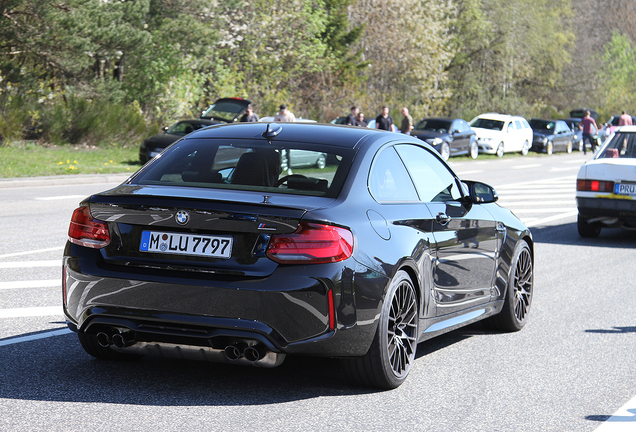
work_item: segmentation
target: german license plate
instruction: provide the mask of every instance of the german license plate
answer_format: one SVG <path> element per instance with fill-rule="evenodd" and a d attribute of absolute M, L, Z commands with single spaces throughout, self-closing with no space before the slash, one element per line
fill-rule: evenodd
<path fill-rule="evenodd" d="M 616 183 L 615 186 L 614 192 L 615 194 L 636 196 L 636 183 Z"/>
<path fill-rule="evenodd" d="M 227 259 L 231 257 L 232 245 L 232 237 L 228 236 L 211 236 L 176 233 L 148 231 L 143 231 L 141 236 L 140 251 L 145 252 L 167 253 L 200 256 Z"/>

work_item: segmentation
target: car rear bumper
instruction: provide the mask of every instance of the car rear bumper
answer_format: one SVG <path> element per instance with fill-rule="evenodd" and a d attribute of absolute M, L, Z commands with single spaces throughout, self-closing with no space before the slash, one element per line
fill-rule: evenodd
<path fill-rule="evenodd" d="M 608 223 L 610 219 L 617 219 L 621 222 L 625 222 L 631 225 L 636 225 L 636 200 L 628 199 L 595 198 L 576 197 L 577 205 L 580 216 L 587 220 L 596 219 L 602 220 L 606 219 Z"/>
<path fill-rule="evenodd" d="M 289 266 L 264 278 L 228 277 L 180 272 L 171 278 L 152 270 L 130 269 L 110 265 L 101 259 L 98 251 L 72 245 L 67 247 L 64 259 L 65 279 L 64 310 L 71 329 L 93 335 L 103 332 L 108 334 L 125 333 L 132 343 L 122 349 L 139 352 L 140 345 L 165 344 L 200 347 L 217 350 L 233 344 L 260 345 L 275 353 L 319 355 L 339 357 L 364 355 L 368 349 L 375 333 L 380 302 L 387 282 L 386 278 L 355 277 L 357 263 L 353 260 L 312 266 L 312 277 L 308 277 L 305 266 Z M 330 329 L 329 296 L 333 298 L 335 327 Z"/>

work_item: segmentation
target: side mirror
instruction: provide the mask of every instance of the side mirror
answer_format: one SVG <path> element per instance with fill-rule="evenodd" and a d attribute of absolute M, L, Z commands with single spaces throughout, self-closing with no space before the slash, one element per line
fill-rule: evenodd
<path fill-rule="evenodd" d="M 476 204 L 495 203 L 498 199 L 498 195 L 496 191 L 493 187 L 488 185 L 484 183 L 473 181 L 465 181 L 463 182 L 468 190 L 468 197 L 472 203 Z"/>

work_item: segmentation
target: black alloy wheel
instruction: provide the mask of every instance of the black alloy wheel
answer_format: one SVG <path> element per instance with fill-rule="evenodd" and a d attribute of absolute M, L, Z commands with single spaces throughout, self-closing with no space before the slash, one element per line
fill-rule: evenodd
<path fill-rule="evenodd" d="M 531 251 L 526 241 L 520 240 L 515 249 L 511 266 L 508 283 L 508 287 L 503 307 L 500 313 L 485 320 L 484 324 L 488 327 L 495 330 L 509 332 L 518 331 L 522 329 L 526 323 L 532 302 L 534 273 L 533 268 L 533 259 Z"/>
<path fill-rule="evenodd" d="M 406 272 L 401 270 L 395 275 L 390 284 L 382 310 L 375 336 L 369 350 L 365 356 L 357 358 L 343 360 L 343 365 L 351 380 L 360 385 L 385 389 L 393 389 L 402 384 L 409 374 L 415 358 L 418 334 L 418 321 L 419 317 L 416 292 L 410 278 Z"/>

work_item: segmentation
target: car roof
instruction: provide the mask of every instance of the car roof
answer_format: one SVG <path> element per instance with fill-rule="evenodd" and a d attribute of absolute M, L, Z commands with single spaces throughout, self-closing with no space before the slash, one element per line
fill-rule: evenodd
<path fill-rule="evenodd" d="M 491 113 L 487 113 L 477 116 L 477 118 L 482 118 L 505 121 L 512 119 L 518 119 L 522 118 L 519 116 L 515 116 L 507 114 Z"/>
<path fill-rule="evenodd" d="M 390 132 L 367 128 L 328 124 L 312 123 L 266 123 L 254 122 L 252 123 L 242 123 L 222 124 L 199 130 L 190 134 L 186 139 L 203 138 L 261 139 L 270 125 L 276 125 L 281 128 L 280 132 L 275 136 L 271 138 L 272 142 L 281 141 L 302 142 L 314 144 L 323 144 L 347 148 L 354 148 L 363 140 L 382 139 L 386 141 L 392 138 L 401 138 L 408 141 L 409 136 Z"/>

